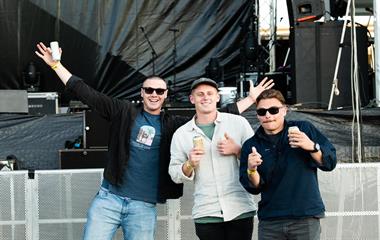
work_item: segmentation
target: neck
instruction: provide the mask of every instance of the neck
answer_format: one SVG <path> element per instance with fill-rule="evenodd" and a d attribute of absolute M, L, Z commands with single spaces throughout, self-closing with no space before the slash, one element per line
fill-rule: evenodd
<path fill-rule="evenodd" d="M 274 135 L 280 133 L 284 128 L 284 126 L 281 127 L 281 128 L 273 130 L 270 130 L 264 129 L 264 132 L 268 135 Z"/>
<path fill-rule="evenodd" d="M 161 109 L 158 109 L 153 111 L 148 109 L 144 107 L 144 111 L 152 115 L 160 115 L 161 111 Z"/>
<path fill-rule="evenodd" d="M 206 113 L 196 113 L 196 123 L 201 124 L 209 124 L 215 121 L 217 117 L 217 112 L 215 111 L 216 112 Z"/>

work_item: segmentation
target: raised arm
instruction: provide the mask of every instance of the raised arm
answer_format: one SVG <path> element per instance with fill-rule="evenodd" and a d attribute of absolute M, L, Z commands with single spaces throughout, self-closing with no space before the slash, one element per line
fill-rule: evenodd
<path fill-rule="evenodd" d="M 36 55 L 39 57 L 48 65 L 53 69 L 64 84 L 66 85 L 67 82 L 72 75 L 61 63 L 62 62 L 53 60 L 52 56 L 52 52 L 50 48 L 45 46 L 42 42 L 41 42 L 37 44 L 37 47 L 38 51 L 35 51 Z M 60 47 L 60 54 L 62 54 L 62 50 Z"/>
<path fill-rule="evenodd" d="M 114 116 L 122 109 L 125 104 L 132 104 L 128 101 L 123 101 L 116 99 L 110 97 L 94 89 L 88 85 L 78 77 L 72 74 L 58 61 L 53 60 L 52 55 L 51 49 L 40 42 L 37 46 L 38 51 L 35 51 L 36 55 L 39 57 L 48 65 L 54 70 L 62 82 L 66 85 L 66 89 L 72 93 L 81 101 L 89 106 L 93 110 L 99 113 L 104 119 L 110 120 Z M 62 54 L 62 50 L 60 48 L 60 54 Z"/>
<path fill-rule="evenodd" d="M 269 80 L 266 76 L 255 88 L 253 85 L 253 84 L 252 80 L 249 80 L 250 84 L 249 95 L 236 103 L 239 111 L 241 113 L 248 109 L 251 105 L 255 103 L 256 101 L 257 96 L 259 96 L 264 90 L 272 88 L 274 85 L 273 79 L 271 79 Z"/>

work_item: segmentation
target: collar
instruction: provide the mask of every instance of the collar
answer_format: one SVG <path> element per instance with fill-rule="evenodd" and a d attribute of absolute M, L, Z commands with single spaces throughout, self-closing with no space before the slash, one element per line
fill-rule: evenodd
<path fill-rule="evenodd" d="M 260 126 L 255 133 L 255 137 L 256 136 L 259 138 L 266 140 L 268 140 L 268 136 L 265 132 L 262 126 Z M 288 123 L 285 119 L 284 122 L 284 127 L 282 131 L 281 132 L 282 135 L 285 131 L 284 130 L 288 128 Z"/>
<path fill-rule="evenodd" d="M 191 131 L 196 130 L 194 129 L 199 129 L 199 128 L 196 124 L 196 113 L 191 120 L 189 126 L 188 130 Z M 215 125 L 219 124 L 222 120 L 222 119 L 221 115 L 219 111 L 217 111 L 217 115 L 215 121 L 214 120 Z"/>

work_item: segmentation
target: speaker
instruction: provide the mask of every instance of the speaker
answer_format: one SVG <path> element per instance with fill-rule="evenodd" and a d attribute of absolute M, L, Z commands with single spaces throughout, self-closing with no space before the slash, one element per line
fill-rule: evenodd
<path fill-rule="evenodd" d="M 317 20 L 323 16 L 325 11 L 325 5 L 324 0 L 287 0 L 287 4 L 289 20 L 290 26 L 294 26 L 295 24 L 296 23 L 308 21 L 313 21 Z"/>
<path fill-rule="evenodd" d="M 74 169 L 95 168 L 105 168 L 107 161 L 107 155 L 108 149 L 66 149 L 64 150 L 59 150 L 59 169 Z"/>
<path fill-rule="evenodd" d="M 292 101 L 292 96 L 290 86 L 290 73 L 286 72 L 272 72 L 270 73 L 265 73 L 264 77 L 267 77 L 268 79 L 272 79 L 275 85 L 274 84 L 273 89 L 275 89 L 281 92 L 284 97 L 287 104 L 290 104 Z"/>
<path fill-rule="evenodd" d="M 292 103 L 298 103 L 308 107 L 327 108 L 329 101 L 339 48 L 343 22 L 337 21 L 323 23 L 307 22 L 301 23 L 291 29 L 290 39 L 291 43 L 291 62 L 292 74 L 291 87 L 293 100 Z M 350 36 L 351 28 L 347 28 L 346 31 L 339 68 L 338 77 L 338 87 L 340 91 L 340 95 L 333 98 L 333 107 L 339 107 L 352 106 L 351 99 L 351 43 Z M 359 74 L 360 78 L 359 83 L 359 87 L 362 105 L 368 104 L 369 100 L 368 63 L 367 45 L 368 41 L 366 28 L 362 27 L 357 27 L 357 53 L 359 68 Z"/>

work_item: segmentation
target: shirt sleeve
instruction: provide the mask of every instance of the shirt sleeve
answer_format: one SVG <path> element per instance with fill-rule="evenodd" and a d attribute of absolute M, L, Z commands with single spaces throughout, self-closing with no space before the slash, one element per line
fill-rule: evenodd
<path fill-rule="evenodd" d="M 254 132 L 251 126 L 246 118 L 242 117 L 242 121 L 241 125 L 244 130 L 243 136 L 242 139 L 242 144 L 247 140 L 253 136 L 254 134 Z"/>
<path fill-rule="evenodd" d="M 171 157 L 169 167 L 169 174 L 174 182 L 177 183 L 182 183 L 185 181 L 191 181 L 194 179 L 195 171 L 193 171 L 190 177 L 188 177 L 183 173 L 182 168 L 183 165 L 187 159 L 187 153 L 184 152 L 181 142 L 180 134 L 176 131 L 173 136 L 170 149 Z"/>
<path fill-rule="evenodd" d="M 115 98 L 112 98 L 104 94 L 99 92 L 88 85 L 81 79 L 75 75 L 71 76 L 66 85 L 66 89 L 70 92 L 74 94 L 80 101 L 87 105 L 93 110 L 97 112 L 101 116 L 106 119 L 109 120 L 119 112 L 124 104 L 132 104 L 128 101 L 122 101 Z"/>
<path fill-rule="evenodd" d="M 335 168 L 337 163 L 336 150 L 334 146 L 332 144 L 315 126 L 308 122 L 306 123 L 309 129 L 308 129 L 311 140 L 319 144 L 321 148 L 322 154 L 322 165 L 318 165 L 315 161 L 313 161 L 313 165 L 321 170 L 326 171 L 331 171 Z"/>
<path fill-rule="evenodd" d="M 247 140 L 243 145 L 241 152 L 240 167 L 239 172 L 240 177 L 239 179 L 241 184 L 249 193 L 257 195 L 261 192 L 261 187 L 260 189 L 261 183 L 261 179 L 260 182 L 259 188 L 255 188 L 251 183 L 248 177 L 247 171 L 248 165 L 248 156 L 251 152 L 252 146 L 251 140 Z"/>

